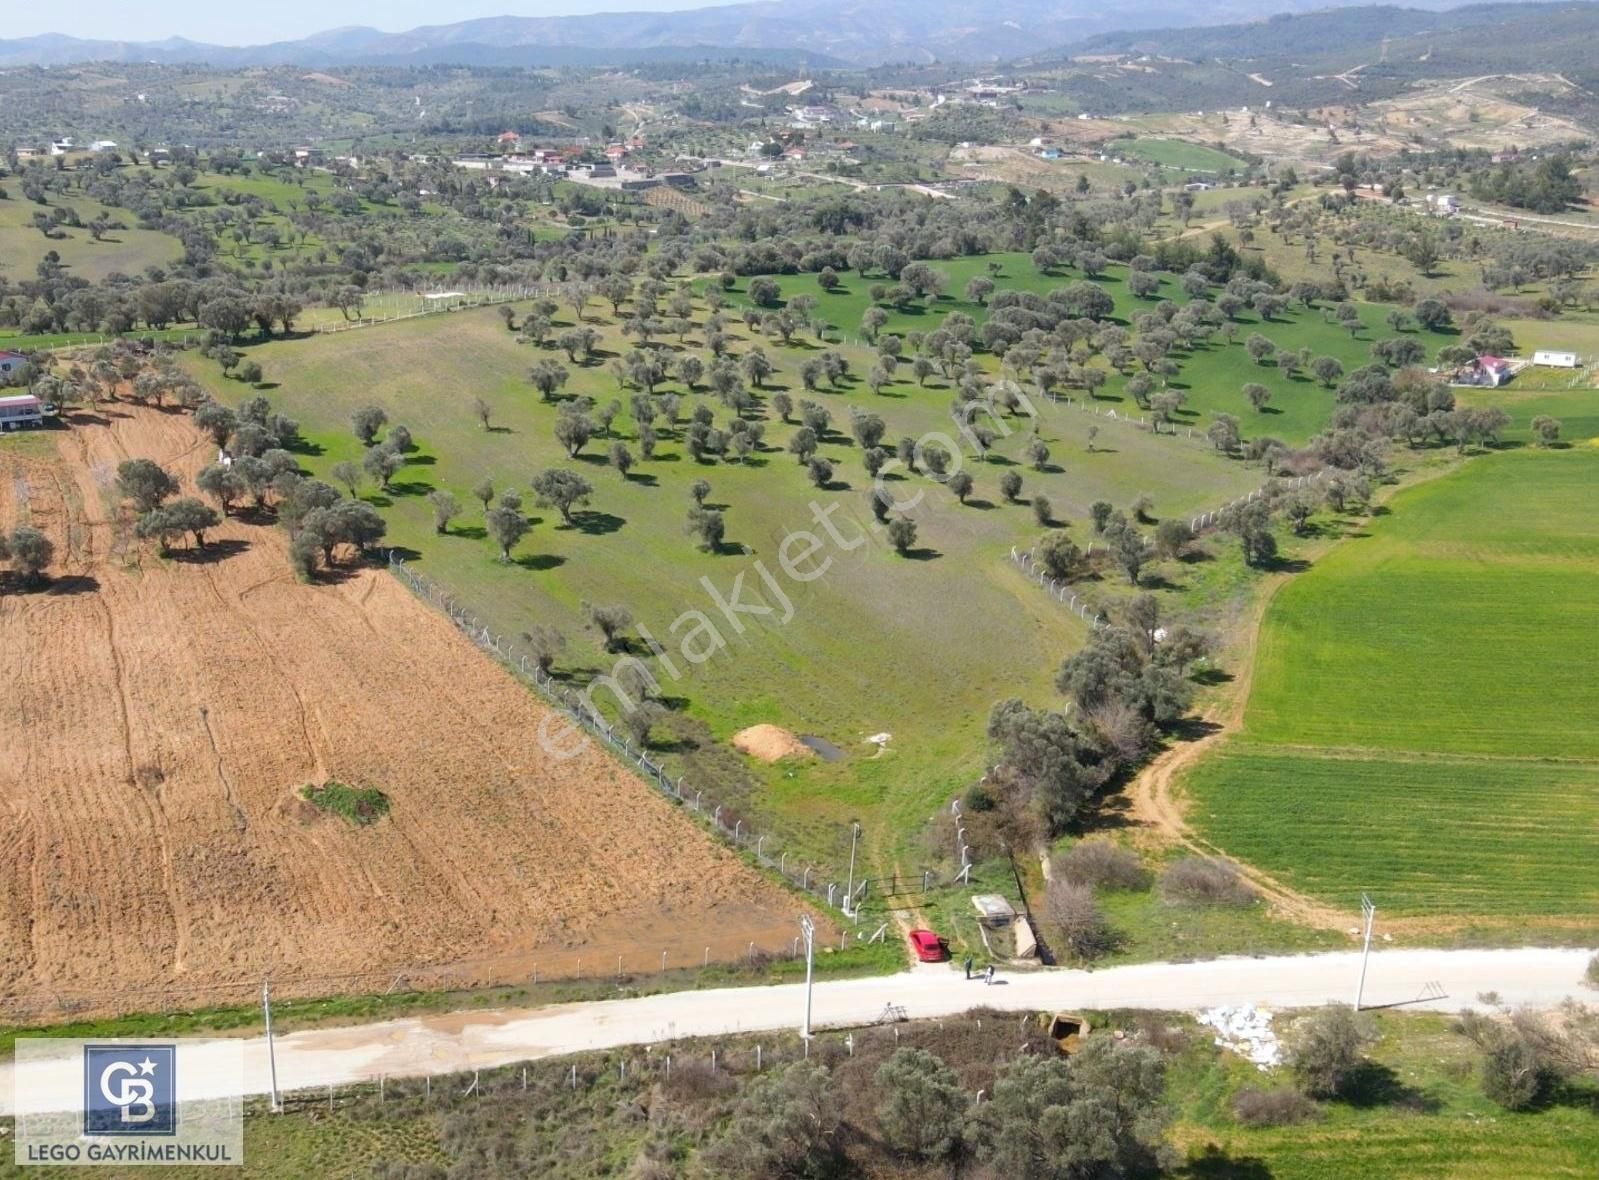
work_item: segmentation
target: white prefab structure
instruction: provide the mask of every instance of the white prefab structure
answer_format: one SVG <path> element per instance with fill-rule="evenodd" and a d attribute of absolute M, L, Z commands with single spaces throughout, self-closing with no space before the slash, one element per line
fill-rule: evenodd
<path fill-rule="evenodd" d="M 30 394 L 0 396 L 0 430 L 7 431 L 13 430 L 26 426 L 37 426 L 43 423 L 43 405 L 40 399 Z"/>
<path fill-rule="evenodd" d="M 1000 928 L 1010 925 L 1016 919 L 1016 910 L 1004 897 L 994 894 L 974 895 L 971 900 L 983 924 L 992 927 Z"/>
<path fill-rule="evenodd" d="M 1563 368 L 1578 368 L 1579 358 L 1575 352 L 1546 350 L 1536 350 L 1533 356 L 1533 365 Z"/>

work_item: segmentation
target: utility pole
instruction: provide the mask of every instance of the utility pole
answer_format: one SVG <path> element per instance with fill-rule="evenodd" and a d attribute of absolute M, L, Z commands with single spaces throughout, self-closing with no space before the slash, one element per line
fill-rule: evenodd
<path fill-rule="evenodd" d="M 846 895 L 846 904 L 844 908 L 846 915 L 850 912 L 854 906 L 853 885 L 853 876 L 856 854 L 856 845 L 861 829 L 859 821 L 852 821 L 852 839 Z"/>
<path fill-rule="evenodd" d="M 808 914 L 801 914 L 800 922 L 805 948 L 806 961 L 805 1010 L 801 1036 L 808 1039 L 811 1035 L 812 1007 L 812 984 L 815 928 L 814 923 Z"/>
<path fill-rule="evenodd" d="M 264 1016 L 266 1042 L 269 1061 L 270 1081 L 270 1110 L 275 1114 L 280 1112 L 275 1059 L 275 1052 L 272 1028 L 270 1004 L 270 988 L 269 979 L 263 979 L 262 1000 Z"/>
<path fill-rule="evenodd" d="M 1376 907 L 1367 894 L 1363 893 L 1361 899 L 1364 924 L 1364 946 L 1354 1007 L 1357 1012 L 1362 1008 L 1363 991 L 1366 978 Z"/>

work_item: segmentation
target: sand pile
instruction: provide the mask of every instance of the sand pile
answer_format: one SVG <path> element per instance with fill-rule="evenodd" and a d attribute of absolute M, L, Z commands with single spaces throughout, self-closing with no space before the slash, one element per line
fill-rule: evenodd
<path fill-rule="evenodd" d="M 803 744 L 796 735 L 778 726 L 770 724 L 759 724 L 740 731 L 734 737 L 731 744 L 739 751 L 767 762 L 773 762 L 792 757 L 808 758 L 814 756 L 813 751 Z"/>

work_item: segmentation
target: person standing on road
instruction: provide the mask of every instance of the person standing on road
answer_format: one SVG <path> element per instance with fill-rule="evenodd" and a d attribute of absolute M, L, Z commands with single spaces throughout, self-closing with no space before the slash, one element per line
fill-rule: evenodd
<path fill-rule="evenodd" d="M 984 975 L 985 981 L 985 985 L 992 985 L 994 980 L 995 972 L 994 964 L 990 963 L 985 969 Z"/>
<path fill-rule="evenodd" d="M 973 957 L 969 952 L 964 959 L 965 978 L 969 982 L 972 977 Z"/>

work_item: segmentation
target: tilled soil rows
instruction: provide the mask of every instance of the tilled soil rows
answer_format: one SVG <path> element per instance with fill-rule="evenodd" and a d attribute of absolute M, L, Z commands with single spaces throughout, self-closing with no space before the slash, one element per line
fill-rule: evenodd
<path fill-rule="evenodd" d="M 58 557 L 48 589 L 0 596 L 0 1024 L 7 1006 L 134 1010 L 181 1002 L 217 1002 L 270 973 L 277 991 L 315 995 L 439 981 L 477 983 L 543 975 L 608 974 L 659 967 L 662 950 L 673 966 L 790 947 L 797 905 L 593 746 L 558 763 L 537 742 L 546 707 L 380 568 L 352 566 L 339 580 L 300 585 L 290 573 L 283 534 L 268 522 L 231 518 L 209 535 L 207 550 L 160 559 L 132 541 L 111 489 L 118 461 L 148 457 L 191 480 L 213 452 L 184 415 L 118 404 L 77 416 L 50 459 L 0 452 L 0 526 L 29 522 L 53 537 Z M 382 790 L 390 812 L 366 827 L 310 806 L 301 788 L 330 781 Z"/>

